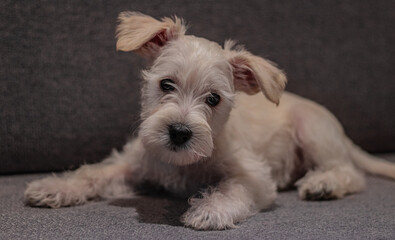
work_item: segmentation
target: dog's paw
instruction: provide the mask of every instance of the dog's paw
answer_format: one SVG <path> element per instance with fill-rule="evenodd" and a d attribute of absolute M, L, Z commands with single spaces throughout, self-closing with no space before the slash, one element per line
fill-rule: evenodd
<path fill-rule="evenodd" d="M 338 197 L 333 194 L 332 193 L 330 190 L 325 189 L 325 186 L 324 188 L 317 190 L 312 191 L 308 189 L 304 190 L 306 191 L 302 191 L 298 194 L 300 194 L 301 199 L 309 201 L 317 201 L 334 200 L 338 198 Z"/>
<path fill-rule="evenodd" d="M 69 183 L 65 180 L 57 177 L 50 177 L 34 181 L 28 184 L 26 191 L 25 189 L 24 198 L 25 204 L 31 206 L 44 207 L 57 208 L 65 206 L 79 205 L 85 203 L 87 200 L 83 194 L 76 194 L 76 192 L 71 191 L 71 187 Z M 78 189 L 78 185 L 73 187 Z"/>
<path fill-rule="evenodd" d="M 181 217 L 181 221 L 185 226 L 200 230 L 221 230 L 235 228 L 234 219 L 227 213 L 222 211 L 223 209 L 210 206 L 199 205 L 197 206 L 193 206 Z"/>
<path fill-rule="evenodd" d="M 322 173 L 323 174 L 318 174 L 307 176 L 296 184 L 299 185 L 298 190 L 299 196 L 302 200 L 314 201 L 333 200 L 341 198 L 344 196 L 345 192 L 338 183 L 338 182 L 333 176 Z"/>

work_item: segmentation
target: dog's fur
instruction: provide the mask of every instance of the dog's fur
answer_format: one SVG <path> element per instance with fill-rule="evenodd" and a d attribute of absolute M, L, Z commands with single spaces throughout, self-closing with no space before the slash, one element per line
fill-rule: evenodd
<path fill-rule="evenodd" d="M 165 18 L 160 21 L 140 13 L 125 12 L 120 14 L 117 32 L 117 50 L 134 51 L 150 60 L 150 68 L 142 72 L 143 79 L 141 124 L 137 138 L 126 144 L 122 152 L 115 152 L 101 163 L 83 166 L 74 172 L 66 173 L 60 177 L 54 176 L 30 183 L 24 195 L 26 203 L 32 206 L 46 206 L 54 208 L 82 204 L 91 199 L 100 198 L 109 198 L 132 195 L 131 187 L 146 181 L 158 184 L 177 196 L 188 198 L 191 208 L 182 216 L 182 222 L 187 226 L 198 229 L 223 229 L 235 227 L 236 223 L 271 205 L 275 199 L 277 189 L 284 189 L 296 184 L 301 199 L 310 200 L 334 199 L 363 190 L 365 182 L 362 170 L 395 179 L 395 165 L 367 154 L 352 143 L 345 135 L 339 123 L 331 113 L 315 103 L 289 93 L 282 94 L 286 81 L 285 74 L 272 63 L 245 50 L 228 40 L 223 47 L 205 39 L 185 34 L 186 28 L 181 20 Z M 191 139 L 181 147 L 172 146 L 168 127 L 177 122 L 188 127 L 192 133 Z M 220 95 L 220 103 L 212 108 L 205 102 L 212 92 Z M 164 79 L 174 80 L 172 91 L 162 91 L 159 82 Z"/>

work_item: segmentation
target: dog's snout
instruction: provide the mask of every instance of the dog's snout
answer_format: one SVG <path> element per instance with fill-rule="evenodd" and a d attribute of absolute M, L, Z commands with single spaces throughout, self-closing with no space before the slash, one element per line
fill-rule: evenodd
<path fill-rule="evenodd" d="M 185 125 L 181 123 L 178 123 L 170 125 L 168 129 L 170 138 L 171 141 L 174 145 L 179 146 L 187 142 L 192 136 L 192 131 Z"/>

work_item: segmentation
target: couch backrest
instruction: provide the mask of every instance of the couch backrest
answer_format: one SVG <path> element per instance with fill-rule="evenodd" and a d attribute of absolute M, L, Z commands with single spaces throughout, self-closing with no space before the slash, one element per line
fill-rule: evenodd
<path fill-rule="evenodd" d="M 63 170 L 75 167 L 81 164 L 98 161 L 107 155 L 112 148 L 120 148 L 138 126 L 140 70 L 144 65 L 142 59 L 130 53 L 116 52 L 114 35 L 118 12 L 126 10 L 140 11 L 158 18 L 175 14 L 186 19 L 191 26 L 188 32 L 222 43 L 228 38 L 236 39 L 254 53 L 276 62 L 287 73 L 289 81 L 287 89 L 321 103 L 332 111 L 343 124 L 348 134 L 354 141 L 370 151 L 395 151 L 395 48 L 395 10 L 394 1 L 241 1 L 237 0 L 205 1 L 125 1 L 19 1 L 3 0 L 0 7 L 0 173 L 10 173 Z"/>

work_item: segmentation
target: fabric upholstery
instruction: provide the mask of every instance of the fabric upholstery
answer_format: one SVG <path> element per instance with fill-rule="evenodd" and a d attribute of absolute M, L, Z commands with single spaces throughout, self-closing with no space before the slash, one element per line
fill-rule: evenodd
<path fill-rule="evenodd" d="M 317 101 L 331 110 L 345 126 L 346 131 L 352 139 L 366 149 L 375 152 L 395 151 L 395 85 L 394 78 L 395 2 L 390 0 L 376 1 L 257 1 L 223 1 L 161 1 L 157 0 L 145 1 L 116 0 L 112 1 L 33 1 L 3 0 L 0 4 L 0 133 L 0 173 L 9 173 L 63 170 L 77 167 L 82 163 L 99 161 L 108 154 L 112 148 L 120 148 L 139 124 L 139 70 L 144 67 L 144 60 L 130 53 L 116 52 L 114 35 L 118 12 L 127 10 L 140 11 L 158 18 L 175 14 L 186 19 L 191 24 L 188 32 L 222 43 L 227 37 L 237 40 L 254 53 L 272 60 L 285 70 L 289 79 L 288 90 Z"/>
<path fill-rule="evenodd" d="M 188 206 L 185 201 L 172 198 L 168 196 L 143 196 L 136 198 L 115 199 L 98 202 L 92 202 L 82 206 L 57 209 L 27 207 L 23 205 L 22 196 L 26 182 L 46 176 L 42 174 L 37 175 L 20 175 L 0 177 L 0 239 L 172 239 L 318 239 L 395 239 L 395 185 L 394 181 L 372 177 L 368 178 L 367 189 L 362 193 L 349 196 L 341 200 L 331 201 L 311 202 L 299 200 L 296 191 L 281 192 L 273 207 L 268 210 L 259 213 L 238 225 L 236 229 L 220 231 L 197 231 L 181 226 L 179 218 Z M 385 156 L 395 162 L 395 154 Z"/>

